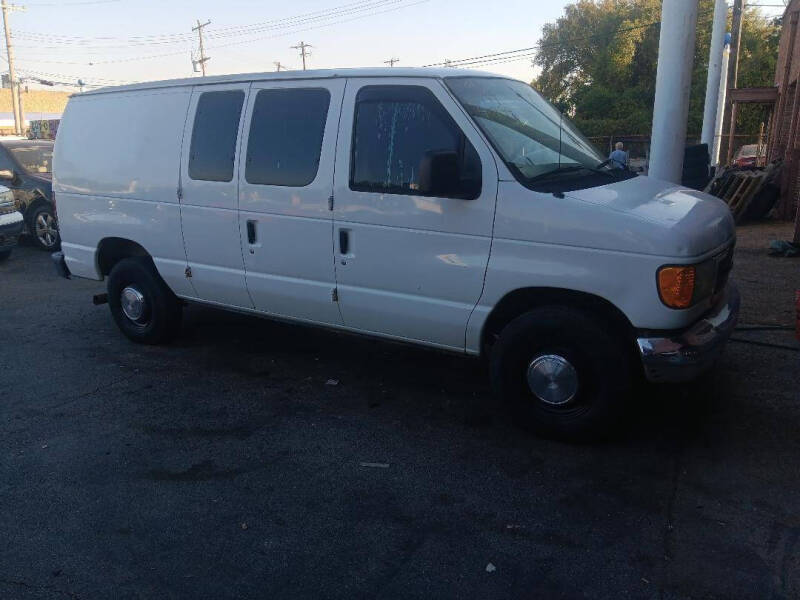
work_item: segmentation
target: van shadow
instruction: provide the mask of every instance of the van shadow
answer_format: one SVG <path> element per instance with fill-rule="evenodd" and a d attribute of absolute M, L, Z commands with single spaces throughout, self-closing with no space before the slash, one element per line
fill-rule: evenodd
<path fill-rule="evenodd" d="M 250 382 L 261 378 L 295 393 L 302 391 L 314 394 L 313 386 L 303 388 L 303 384 L 310 381 L 320 386 L 329 383 L 347 392 L 340 399 L 352 406 L 368 410 L 381 406 L 391 408 L 393 418 L 400 413 L 449 421 L 494 437 L 512 436 L 516 441 L 537 438 L 517 427 L 502 402 L 497 401 L 491 393 L 487 363 L 477 358 L 455 355 L 428 348 L 298 324 L 287 323 L 192 304 L 185 312 L 183 330 L 175 345 L 185 350 L 209 372 L 223 370 L 247 377 Z M 693 383 L 677 385 L 654 385 L 641 382 L 635 386 L 625 423 L 607 440 L 598 442 L 607 445 L 639 445 L 656 439 L 683 443 L 702 435 L 710 416 L 718 405 L 719 389 L 713 377 L 705 377 Z"/>

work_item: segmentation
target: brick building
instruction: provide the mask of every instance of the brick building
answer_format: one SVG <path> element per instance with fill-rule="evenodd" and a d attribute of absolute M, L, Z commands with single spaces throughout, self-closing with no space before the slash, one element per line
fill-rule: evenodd
<path fill-rule="evenodd" d="M 778 206 L 778 213 L 783 219 L 796 219 L 795 241 L 800 243 L 800 212 L 798 208 L 800 201 L 800 96 L 798 92 L 798 81 L 800 74 L 800 28 L 798 24 L 800 17 L 800 0 L 791 0 L 784 14 L 775 79 L 775 86 L 777 90 L 769 139 L 768 160 L 783 158 L 784 164 L 781 176 L 781 196 Z"/>

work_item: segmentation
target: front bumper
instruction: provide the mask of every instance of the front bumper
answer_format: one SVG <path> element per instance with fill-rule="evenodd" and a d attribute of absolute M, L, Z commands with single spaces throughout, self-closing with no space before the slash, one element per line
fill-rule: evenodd
<path fill-rule="evenodd" d="M 738 318 L 740 303 L 740 296 L 738 290 L 733 282 L 729 282 L 722 297 L 710 313 L 686 330 L 656 337 L 638 337 L 637 342 L 646 378 L 652 382 L 679 382 L 691 380 L 712 367 L 721 354 L 725 344 L 735 328 Z"/>
<path fill-rule="evenodd" d="M 18 211 L 13 212 L 0 215 L 0 249 L 5 249 L 16 246 L 19 236 L 23 230 L 24 222 L 23 216 Z"/>

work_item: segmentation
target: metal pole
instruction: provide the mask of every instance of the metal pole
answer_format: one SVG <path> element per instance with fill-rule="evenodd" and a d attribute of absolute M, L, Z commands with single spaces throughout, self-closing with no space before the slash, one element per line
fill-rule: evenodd
<path fill-rule="evenodd" d="M 711 153 L 711 165 L 718 165 L 723 126 L 724 110 L 726 100 L 728 64 L 730 51 L 726 34 L 726 42 L 724 47 L 718 93 L 713 143 L 713 149 Z"/>
<path fill-rule="evenodd" d="M 18 84 L 16 78 L 14 64 L 14 55 L 9 24 L 9 11 L 11 7 L 8 6 L 5 0 L 2 0 L 2 9 L 9 70 L 9 80 L 11 89 L 12 103 L 15 125 L 15 135 L 22 135 L 22 117 L 20 108 Z"/>
<path fill-rule="evenodd" d="M 701 143 L 707 144 L 710 152 L 714 143 L 714 134 L 718 107 L 719 85 L 721 77 L 724 49 L 726 41 L 727 5 L 725 0 L 716 0 L 715 5 L 709 55 L 709 60 L 702 130 L 701 137 Z"/>
<path fill-rule="evenodd" d="M 662 13 L 651 145 L 649 176 L 675 183 L 681 183 L 684 152 L 686 142 L 687 124 L 698 5 L 697 0 L 663 0 Z"/>
<path fill-rule="evenodd" d="M 742 18 L 745 7 L 745 0 L 734 0 L 731 37 L 730 46 L 730 56 L 729 60 L 727 81 L 729 90 L 736 89 L 738 76 L 738 67 L 739 51 L 741 39 L 741 32 Z M 733 144 L 735 129 L 735 108 L 730 96 L 726 100 L 723 123 L 723 131 L 728 133 L 728 138 L 726 148 L 726 164 L 730 163 L 733 153 Z"/>

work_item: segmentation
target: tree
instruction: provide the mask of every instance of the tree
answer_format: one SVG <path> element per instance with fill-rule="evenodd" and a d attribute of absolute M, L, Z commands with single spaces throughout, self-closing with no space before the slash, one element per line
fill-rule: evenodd
<path fill-rule="evenodd" d="M 535 62 L 542 70 L 532 85 L 567 112 L 588 136 L 600 136 L 631 134 L 647 134 L 651 131 L 659 39 L 661 0 L 578 0 L 565 8 L 564 15 L 555 22 L 545 25 Z M 744 12 L 739 74 L 739 86 L 773 85 L 780 29 L 779 21 L 765 19 L 755 7 Z M 694 65 L 691 89 L 688 132 L 698 135 L 701 129 L 713 12 L 713 0 L 700 0 Z M 743 111 L 738 122 L 742 130 L 758 129 L 760 115 Z"/>

